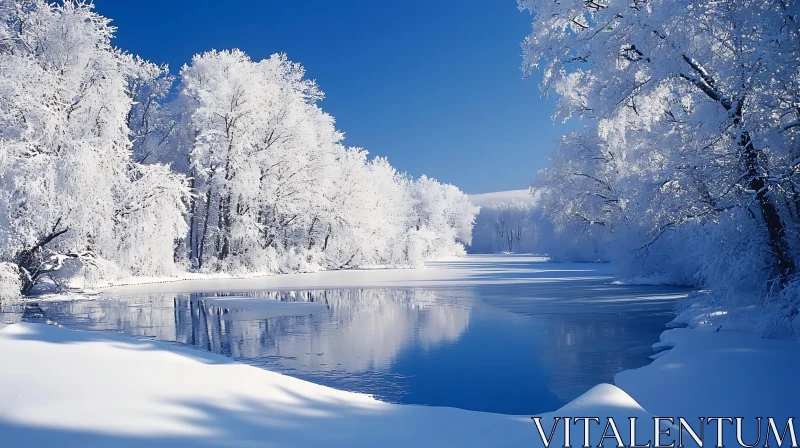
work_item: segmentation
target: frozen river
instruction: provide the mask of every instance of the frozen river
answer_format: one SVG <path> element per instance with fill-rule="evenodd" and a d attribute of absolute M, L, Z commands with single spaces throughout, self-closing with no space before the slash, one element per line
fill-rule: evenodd
<path fill-rule="evenodd" d="M 243 362 L 343 390 L 364 392 L 388 402 L 442 406 L 519 415 L 552 411 L 600 382 L 612 382 L 615 373 L 647 364 L 652 345 L 674 314 L 675 300 L 686 295 L 684 289 L 613 284 L 608 264 L 554 264 L 532 256 L 470 256 L 455 261 L 432 263 L 424 270 L 347 271 L 222 281 L 207 280 L 113 290 L 88 300 L 44 301 L 26 307 L 5 307 L 4 319 L 46 320 L 74 329 L 115 332 L 183 344 L 228 356 Z"/>

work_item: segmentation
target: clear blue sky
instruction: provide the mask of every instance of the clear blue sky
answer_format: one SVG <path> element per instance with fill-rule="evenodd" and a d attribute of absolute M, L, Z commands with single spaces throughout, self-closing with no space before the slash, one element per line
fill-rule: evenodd
<path fill-rule="evenodd" d="M 556 140 L 568 127 L 551 122 L 552 101 L 542 99 L 538 89 L 539 76 L 522 80 L 520 43 L 530 30 L 531 16 L 517 10 L 515 0 L 411 0 L 387 2 L 360 0 L 284 0 L 280 1 L 220 0 L 94 0 L 98 12 L 113 19 L 118 29 L 115 45 L 155 62 L 169 64 L 174 73 L 196 53 L 208 50 L 240 48 L 256 60 L 279 51 L 306 67 L 308 76 L 315 79 L 327 95 L 321 106 L 337 119 L 338 128 L 345 132 L 347 145 L 364 147 L 374 155 L 387 156 L 394 166 L 413 175 L 425 174 L 460 187 L 467 194 L 526 188 L 536 171 L 548 163 L 546 158 Z"/>

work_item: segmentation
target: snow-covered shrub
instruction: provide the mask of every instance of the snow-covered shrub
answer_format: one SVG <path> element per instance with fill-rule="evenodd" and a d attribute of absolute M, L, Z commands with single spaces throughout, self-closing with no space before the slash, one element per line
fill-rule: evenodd
<path fill-rule="evenodd" d="M 794 278 L 780 290 L 776 291 L 775 288 L 771 288 L 760 308 L 761 316 L 756 329 L 765 337 L 778 338 L 784 337 L 800 339 L 800 328 L 797 311 L 800 306 L 800 278 Z"/>

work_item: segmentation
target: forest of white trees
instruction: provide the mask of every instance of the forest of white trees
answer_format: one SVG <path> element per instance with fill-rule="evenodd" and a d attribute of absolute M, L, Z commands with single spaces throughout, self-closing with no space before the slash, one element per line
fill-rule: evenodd
<path fill-rule="evenodd" d="M 482 206 L 476 220 L 473 232 L 473 242 L 469 249 L 471 253 L 524 253 L 543 252 L 535 218 L 536 205 L 530 201 L 524 201 L 514 198 L 494 201 Z"/>
<path fill-rule="evenodd" d="M 542 191 L 541 206 L 558 231 L 584 237 L 587 233 L 606 248 L 624 276 L 663 276 L 671 282 L 713 289 L 716 300 L 755 302 L 772 310 L 771 319 L 762 323 L 765 334 L 791 329 L 800 305 L 800 25 L 800 3 L 790 0 L 565 0 L 554 2 L 519 0 L 520 8 L 533 14 L 533 31 L 523 43 L 524 67 L 529 74 L 541 69 L 543 93 L 558 97 L 556 119 L 582 119 L 583 129 L 563 137 L 552 159 L 552 166 L 539 174 L 533 187 Z"/>
<path fill-rule="evenodd" d="M 480 212 L 476 218 L 472 236 L 472 242 L 467 251 L 474 254 L 533 254 L 548 257 L 551 262 L 610 262 L 612 258 L 609 244 L 610 239 L 585 222 L 577 219 L 562 219 L 570 213 L 551 213 L 553 194 L 544 187 L 538 187 L 524 192 L 526 197 L 519 197 L 523 191 L 502 192 L 472 197 L 474 203 L 480 206 Z"/>
<path fill-rule="evenodd" d="M 415 180 L 398 172 L 384 158 L 370 158 L 364 149 L 346 147 L 332 117 L 317 105 L 324 95 L 315 82 L 307 78 L 302 66 L 279 54 L 257 62 L 238 50 L 199 53 L 178 74 L 112 46 L 114 28 L 87 3 L 67 0 L 54 5 L 42 0 L 1 1 L 0 6 L 0 291 L 25 294 L 42 281 L 67 284 L 79 277 L 86 285 L 127 276 L 166 276 L 189 270 L 204 272 L 289 272 L 371 266 L 415 266 L 429 258 L 459 254 L 469 242 L 477 209 L 458 188 L 424 177 Z"/>

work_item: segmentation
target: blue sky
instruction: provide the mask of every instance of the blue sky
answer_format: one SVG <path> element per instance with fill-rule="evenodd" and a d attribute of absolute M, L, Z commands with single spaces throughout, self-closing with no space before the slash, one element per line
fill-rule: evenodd
<path fill-rule="evenodd" d="M 387 156 L 395 167 L 416 176 L 423 174 L 457 185 L 468 194 L 526 188 L 536 171 L 544 166 L 555 141 L 568 127 L 551 121 L 553 102 L 542 98 L 538 90 L 538 76 L 522 80 L 520 43 L 531 28 L 531 15 L 518 11 L 514 0 L 463 0 L 459 2 L 432 0 L 381 2 L 362 0 L 251 1 L 171 0 L 94 0 L 98 12 L 113 19 L 118 29 L 115 45 L 157 63 L 168 63 L 175 72 L 196 53 L 212 49 L 242 48 L 254 59 L 262 59 L 276 52 L 286 52 L 291 60 L 301 62 L 327 95 L 321 106 L 336 118 L 338 127 L 345 132 L 347 145 L 364 147 L 374 155 Z"/>

